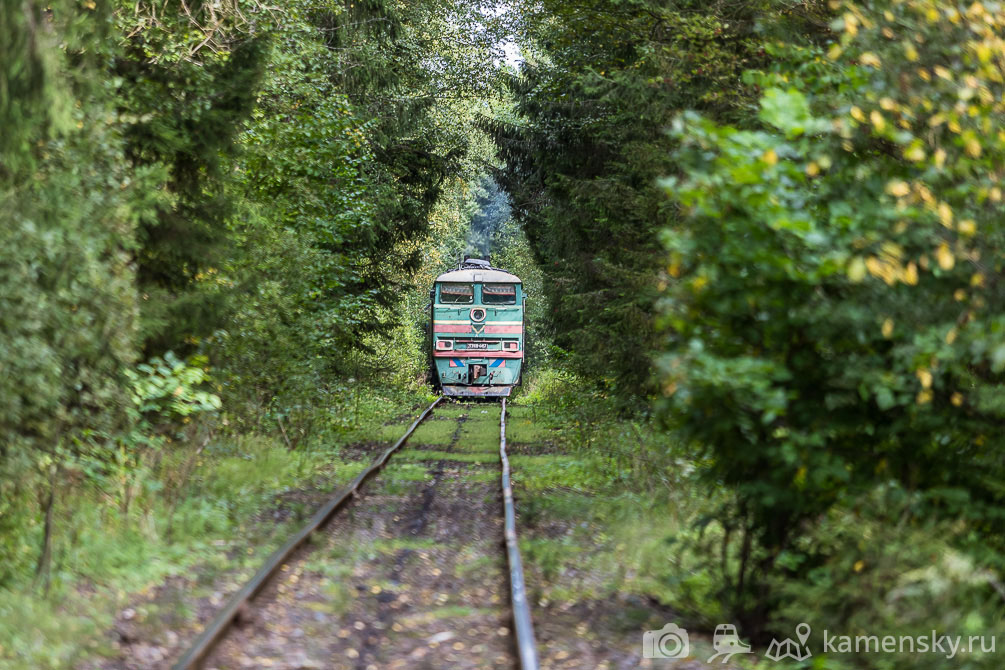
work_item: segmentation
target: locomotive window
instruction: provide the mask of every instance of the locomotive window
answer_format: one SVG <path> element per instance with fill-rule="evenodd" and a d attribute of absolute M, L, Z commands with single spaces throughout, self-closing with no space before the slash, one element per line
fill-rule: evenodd
<path fill-rule="evenodd" d="M 516 289 L 514 284 L 484 284 L 482 288 L 483 304 L 515 304 L 516 300 Z"/>
<path fill-rule="evenodd" d="M 441 303 L 473 303 L 473 286 L 470 284 L 442 284 L 440 288 L 440 299 Z"/>

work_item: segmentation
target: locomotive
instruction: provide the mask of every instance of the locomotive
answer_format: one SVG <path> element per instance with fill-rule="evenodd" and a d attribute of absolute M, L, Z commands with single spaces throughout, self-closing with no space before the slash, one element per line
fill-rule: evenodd
<path fill-rule="evenodd" d="M 492 267 L 487 260 L 466 258 L 456 269 L 438 276 L 431 291 L 429 342 L 431 374 L 434 382 L 446 396 L 505 397 L 520 382 L 525 349 L 525 329 L 524 324 L 525 296 L 520 278 L 503 270 Z"/>

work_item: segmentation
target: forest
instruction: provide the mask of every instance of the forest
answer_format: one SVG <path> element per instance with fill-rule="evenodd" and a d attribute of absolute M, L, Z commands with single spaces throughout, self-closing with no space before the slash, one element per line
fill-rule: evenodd
<path fill-rule="evenodd" d="M 998 284 L 1005 253 L 1005 5 L 908 0 L 250 0 L 11 0 L 0 12 L 0 669 L 163 667 L 151 660 L 102 665 L 122 650 L 108 636 L 145 596 L 188 574 L 203 575 L 207 595 L 255 566 L 311 508 L 301 494 L 349 481 L 371 457 L 361 446 L 393 438 L 387 428 L 432 399 L 426 347 L 429 288 L 468 253 L 522 277 L 527 293 L 527 372 L 512 402 L 533 418 L 524 439 L 549 446 L 514 462 L 518 509 L 531 529 L 522 543 L 537 618 L 597 606 L 595 629 L 633 636 L 676 620 L 700 640 L 728 621 L 758 650 L 809 621 L 813 658 L 756 665 L 796 669 L 1000 668 L 994 642 L 1005 630 L 1005 286 Z M 992 641 L 956 653 L 824 648 L 824 631 L 849 636 L 955 636 Z M 158 600 L 141 611 L 168 632 L 188 627 L 199 607 Z M 740 655 L 728 667 L 755 667 Z"/>

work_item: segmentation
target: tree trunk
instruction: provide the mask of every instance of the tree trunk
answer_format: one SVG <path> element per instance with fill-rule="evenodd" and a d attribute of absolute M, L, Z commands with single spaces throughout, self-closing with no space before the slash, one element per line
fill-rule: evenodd
<path fill-rule="evenodd" d="M 54 504 L 55 500 L 55 490 L 57 478 L 57 468 L 53 467 L 50 473 L 49 486 L 45 503 L 44 537 L 41 550 L 37 564 L 33 583 L 36 587 L 41 584 L 46 595 L 48 595 L 51 582 L 51 566 Z"/>

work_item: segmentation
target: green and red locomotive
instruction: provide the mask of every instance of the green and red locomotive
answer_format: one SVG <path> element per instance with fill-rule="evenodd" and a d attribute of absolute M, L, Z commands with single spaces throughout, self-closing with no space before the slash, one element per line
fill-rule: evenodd
<path fill-rule="evenodd" d="M 525 350 L 524 310 L 525 298 L 519 277 L 491 266 L 487 260 L 467 259 L 454 270 L 437 277 L 431 294 L 431 323 L 429 337 L 432 375 L 445 396 L 507 396 L 520 381 Z"/>

